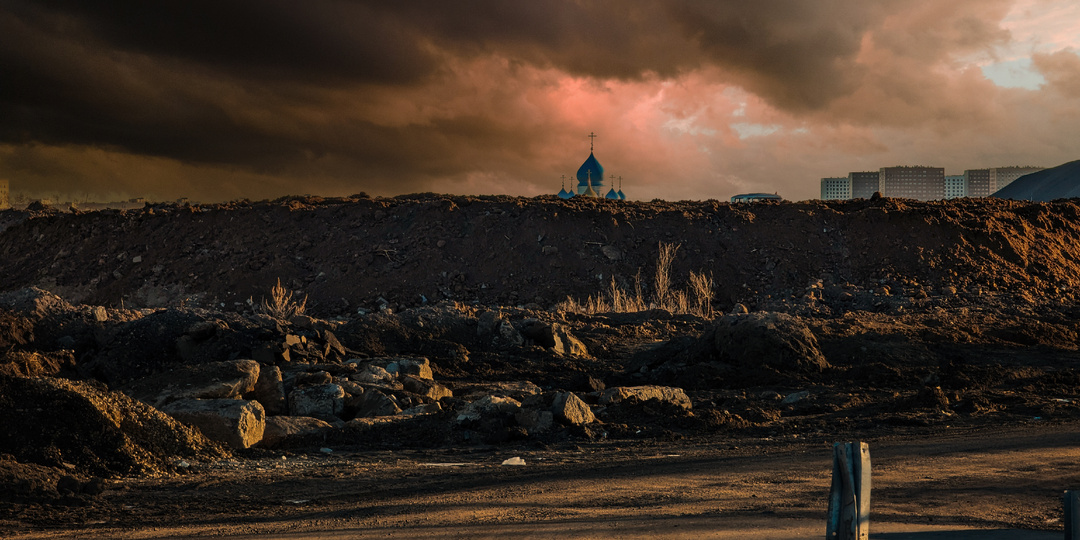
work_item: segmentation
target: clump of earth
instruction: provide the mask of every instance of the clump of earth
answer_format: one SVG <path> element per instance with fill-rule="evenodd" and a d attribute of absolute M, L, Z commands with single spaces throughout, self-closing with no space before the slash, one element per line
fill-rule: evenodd
<path fill-rule="evenodd" d="M 882 435 L 915 429 L 933 432 L 1080 419 L 1076 296 L 1080 234 L 1076 201 L 1034 204 L 990 199 L 930 203 L 899 200 L 732 205 L 714 201 L 633 203 L 601 200 L 420 195 L 394 198 L 300 198 L 215 205 L 148 205 L 139 211 L 65 212 L 47 210 L 0 212 L 0 428 L 0 474 L 6 524 L 60 527 L 109 510 L 109 495 L 134 479 L 197 475 L 220 463 L 346 449 L 357 452 L 457 448 L 569 448 L 604 441 L 630 446 L 750 438 Z M 684 290 L 691 270 L 712 277 L 710 310 L 694 315 L 654 307 L 636 312 L 584 312 L 563 301 L 601 295 L 614 286 L 652 298 L 659 248 L 678 245 L 670 272 L 673 288 Z M 279 282 L 291 297 L 293 313 L 274 311 L 271 288 Z"/>

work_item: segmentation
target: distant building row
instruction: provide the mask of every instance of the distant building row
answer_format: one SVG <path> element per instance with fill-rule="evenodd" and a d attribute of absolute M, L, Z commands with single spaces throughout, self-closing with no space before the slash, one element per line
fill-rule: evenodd
<path fill-rule="evenodd" d="M 944 168 L 916 166 L 884 167 L 876 172 L 850 172 L 847 177 L 821 178 L 821 200 L 841 200 L 871 197 L 877 191 L 883 196 L 927 200 L 936 200 L 963 197 L 988 197 L 1022 176 L 1043 170 L 1043 167 L 1007 167 L 966 170 L 963 175 L 944 175 Z"/>

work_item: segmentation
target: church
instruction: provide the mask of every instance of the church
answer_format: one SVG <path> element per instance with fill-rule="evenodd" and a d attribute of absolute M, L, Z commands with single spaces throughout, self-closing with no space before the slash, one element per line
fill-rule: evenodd
<path fill-rule="evenodd" d="M 572 185 L 569 191 L 565 187 L 565 176 L 563 177 L 564 183 L 558 195 L 560 198 L 567 199 L 576 196 L 603 198 L 614 200 L 625 200 L 625 196 L 621 189 L 621 177 L 618 177 L 620 190 L 616 191 L 613 185 L 604 193 L 606 187 L 604 183 L 604 169 L 594 155 L 593 143 L 596 136 L 595 133 L 590 133 L 590 155 L 578 169 L 576 175 L 577 184 L 576 191 Z M 614 184 L 616 178 L 612 174 L 611 179 Z"/>

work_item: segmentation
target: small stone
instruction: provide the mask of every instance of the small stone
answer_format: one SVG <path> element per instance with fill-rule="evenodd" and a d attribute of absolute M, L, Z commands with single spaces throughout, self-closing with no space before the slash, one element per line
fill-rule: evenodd
<path fill-rule="evenodd" d="M 543 255 L 553 255 L 557 254 L 559 250 L 556 246 L 552 246 L 548 245 L 549 246 L 543 246 L 541 251 Z"/>

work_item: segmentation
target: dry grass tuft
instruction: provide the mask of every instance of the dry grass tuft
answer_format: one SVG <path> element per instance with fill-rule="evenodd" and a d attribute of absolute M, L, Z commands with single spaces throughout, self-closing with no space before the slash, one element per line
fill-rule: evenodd
<path fill-rule="evenodd" d="M 562 310 L 588 314 L 618 312 L 622 313 L 643 311 L 649 309 L 662 309 L 678 314 L 691 314 L 703 317 L 711 317 L 715 314 L 712 306 L 714 283 L 713 279 L 703 273 L 691 272 L 687 290 L 674 290 L 671 279 L 671 266 L 680 245 L 660 243 L 656 271 L 653 277 L 653 288 L 652 301 L 646 301 L 640 272 L 634 277 L 633 291 L 628 291 L 619 286 L 613 276 L 607 290 L 582 302 L 570 297 L 556 306 Z"/>
<path fill-rule="evenodd" d="M 295 316 L 304 314 L 306 308 L 307 296 L 300 302 L 295 301 L 291 292 L 282 287 L 279 278 L 276 285 L 271 290 L 271 297 L 269 301 L 264 299 L 259 307 L 259 311 L 264 314 L 277 318 L 287 320 Z"/>

